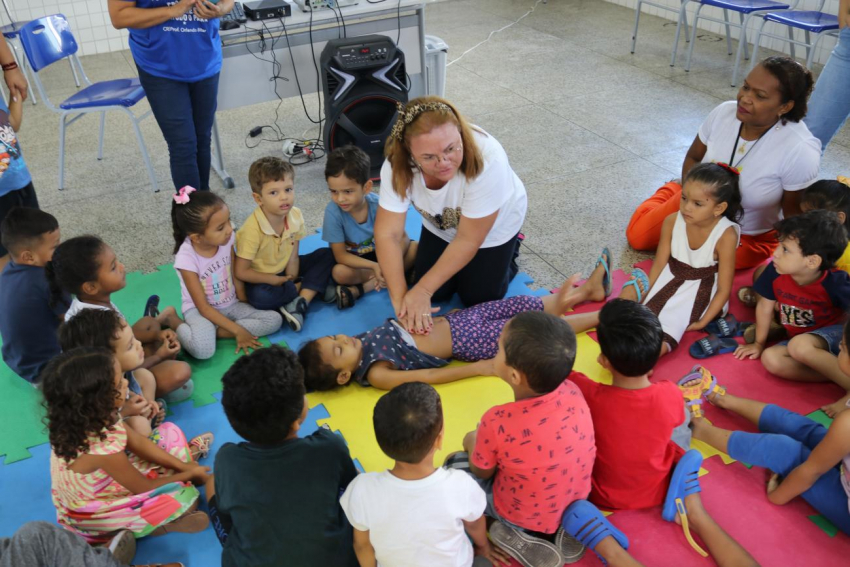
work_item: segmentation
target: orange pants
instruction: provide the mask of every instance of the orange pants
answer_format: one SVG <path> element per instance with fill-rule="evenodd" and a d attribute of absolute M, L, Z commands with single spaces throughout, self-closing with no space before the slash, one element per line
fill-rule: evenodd
<path fill-rule="evenodd" d="M 652 196 L 642 203 L 633 214 L 626 231 L 626 235 L 630 245 L 637 250 L 654 251 L 658 246 L 664 219 L 671 214 L 679 211 L 681 196 L 681 184 L 674 182 L 669 182 L 663 186 Z M 749 268 L 760 264 L 771 257 L 777 244 L 775 231 L 771 230 L 760 235 L 742 235 L 740 245 L 736 252 L 736 270 Z"/>

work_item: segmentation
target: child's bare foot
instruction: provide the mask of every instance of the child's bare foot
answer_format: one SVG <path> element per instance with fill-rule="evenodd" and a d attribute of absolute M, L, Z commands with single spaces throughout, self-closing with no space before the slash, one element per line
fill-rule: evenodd
<path fill-rule="evenodd" d="M 850 391 L 847 394 L 837 401 L 833 403 L 823 406 L 820 408 L 827 416 L 831 418 L 835 418 L 838 414 L 847 409 L 847 403 L 850 398 Z"/>
<path fill-rule="evenodd" d="M 558 306 L 560 313 L 564 313 L 582 301 L 582 293 L 576 286 L 576 282 L 581 278 L 580 274 L 574 274 L 565 281 L 560 288 L 557 295 Z"/>
<path fill-rule="evenodd" d="M 599 302 L 604 301 L 606 297 L 605 292 L 605 288 L 603 282 L 606 271 L 606 265 L 604 262 L 608 262 L 608 256 L 602 253 L 601 257 L 603 261 L 598 263 L 588 279 L 578 288 L 582 301 Z"/>
<path fill-rule="evenodd" d="M 165 307 L 156 318 L 160 325 L 176 330 L 179 325 L 183 323 L 182 319 L 177 315 L 176 310 L 173 306 Z"/>
<path fill-rule="evenodd" d="M 619 298 L 637 302 L 638 300 L 638 293 L 633 285 L 624 285 L 620 293 Z M 644 281 L 640 278 L 635 277 L 634 272 L 628 282 L 634 281 L 636 286 L 639 288 L 641 299 L 645 298 L 649 290 Z"/>
<path fill-rule="evenodd" d="M 698 492 L 685 495 L 684 502 L 689 523 L 692 526 L 698 525 L 701 519 L 706 513 L 701 501 L 701 499 Z M 677 525 L 681 525 L 681 518 L 677 512 L 674 519 Z"/>

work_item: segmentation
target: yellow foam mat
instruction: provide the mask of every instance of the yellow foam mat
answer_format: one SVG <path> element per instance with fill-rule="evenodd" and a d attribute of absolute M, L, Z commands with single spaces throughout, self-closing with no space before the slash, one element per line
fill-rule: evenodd
<path fill-rule="evenodd" d="M 373 408 L 384 391 L 354 384 L 331 392 L 320 392 L 307 394 L 310 408 L 323 404 L 330 417 L 318 422 L 326 423 L 334 430 L 340 431 L 346 440 L 353 458 L 357 459 L 366 471 L 380 471 L 392 466 L 392 460 L 384 455 L 376 441 L 372 421 Z M 466 433 L 475 429 L 482 415 L 493 406 L 510 402 L 513 398 L 512 389 L 498 377 L 477 377 L 435 386 L 441 396 L 445 420 L 445 432 L 442 450 L 437 455 L 435 462 L 440 464 L 448 453 L 461 450 L 463 437 Z M 611 375 L 596 362 L 600 351 L 598 344 L 584 333 L 578 337 L 578 355 L 574 368 L 596 381 L 611 384 Z"/>

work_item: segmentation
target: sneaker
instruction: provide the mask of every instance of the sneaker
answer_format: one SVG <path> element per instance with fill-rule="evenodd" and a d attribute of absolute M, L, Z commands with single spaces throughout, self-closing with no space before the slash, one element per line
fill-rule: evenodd
<path fill-rule="evenodd" d="M 108 549 L 112 554 L 116 561 L 124 565 L 129 565 L 135 556 L 136 548 L 136 539 L 132 532 L 128 530 L 123 530 L 116 534 L 112 539 L 108 545 Z"/>
<path fill-rule="evenodd" d="M 564 561 L 558 548 L 550 542 L 536 538 L 518 529 L 508 526 L 502 522 L 498 521 L 493 523 L 489 532 L 491 540 L 504 550 L 524 567 L 562 567 Z"/>
<path fill-rule="evenodd" d="M 564 531 L 563 528 L 559 528 L 556 535 L 555 544 L 558 548 L 565 564 L 571 564 L 581 560 L 587 548 L 582 543 L 572 536 Z"/>
<path fill-rule="evenodd" d="M 295 332 L 300 332 L 304 324 L 304 313 L 306 313 L 307 305 L 306 301 L 302 297 L 298 297 L 282 307 L 280 311 L 291 329 Z"/>

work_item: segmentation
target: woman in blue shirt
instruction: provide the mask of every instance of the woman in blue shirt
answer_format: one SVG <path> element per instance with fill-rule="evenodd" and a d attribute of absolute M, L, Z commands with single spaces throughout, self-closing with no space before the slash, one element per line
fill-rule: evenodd
<path fill-rule="evenodd" d="M 219 19 L 233 8 L 234 0 L 220 0 L 216 3 L 204 0 L 107 0 L 112 25 L 117 29 L 130 28 L 130 46 L 139 74 L 139 78 L 168 146 L 172 178 L 176 189 L 187 185 L 208 191 L 211 160 L 211 132 L 216 110 L 219 74 L 222 62 Z"/>

